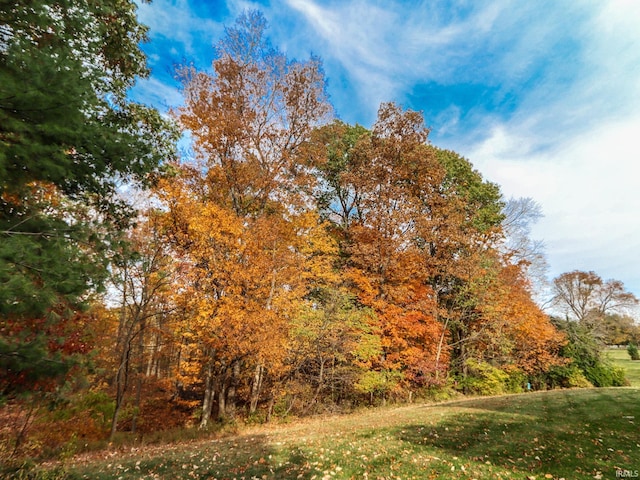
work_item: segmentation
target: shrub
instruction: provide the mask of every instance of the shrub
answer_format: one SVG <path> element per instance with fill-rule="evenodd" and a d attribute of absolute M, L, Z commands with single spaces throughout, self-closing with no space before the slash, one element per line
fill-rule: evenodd
<path fill-rule="evenodd" d="M 453 381 L 451 381 L 443 385 L 424 387 L 416 392 L 416 400 L 420 399 L 427 402 L 439 402 L 451 400 L 460 396 L 460 392 L 456 390 Z"/>
<path fill-rule="evenodd" d="M 630 384 L 629 380 L 626 377 L 626 373 L 624 368 L 616 366 L 610 366 L 611 370 L 612 382 L 612 386 L 629 386 Z"/>
<path fill-rule="evenodd" d="M 369 394 L 372 404 L 375 396 L 381 396 L 384 402 L 387 396 L 399 386 L 403 378 L 402 373 L 393 371 L 365 371 L 360 377 L 354 386 L 358 393 Z"/>
<path fill-rule="evenodd" d="M 625 386 L 630 384 L 626 378 L 624 369 L 617 367 L 605 362 L 599 362 L 594 365 L 586 368 L 585 373 L 586 377 L 594 386 L 599 387 Z"/>
<path fill-rule="evenodd" d="M 505 382 L 505 389 L 507 393 L 521 393 L 525 391 L 525 385 L 528 383 L 526 374 L 520 370 L 515 369 L 510 371 L 506 372 L 508 376 Z"/>
<path fill-rule="evenodd" d="M 546 375 L 546 382 L 549 388 L 590 388 L 594 386 L 585 376 L 581 369 L 576 364 L 571 364 L 569 365 L 563 365 L 552 367 Z"/>
<path fill-rule="evenodd" d="M 632 360 L 640 360 L 640 354 L 637 345 L 630 343 L 627 348 L 627 351 Z"/>
<path fill-rule="evenodd" d="M 479 362 L 473 359 L 469 359 L 465 363 L 468 375 L 461 381 L 461 385 L 466 393 L 485 395 L 498 395 L 506 392 L 506 387 L 509 375 L 502 370 L 491 365 L 485 362 Z"/>

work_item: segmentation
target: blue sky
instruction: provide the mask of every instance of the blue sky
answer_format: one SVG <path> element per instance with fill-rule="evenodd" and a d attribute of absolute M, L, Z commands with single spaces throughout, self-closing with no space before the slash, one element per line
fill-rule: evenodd
<path fill-rule="evenodd" d="M 640 2 L 636 0 L 463 0 L 455 1 L 433 0 L 313 0 L 249 1 L 155 0 L 150 4 L 140 4 L 139 20 L 150 27 L 150 42 L 144 46 L 153 75 L 139 84 L 132 93 L 135 98 L 163 109 L 181 103 L 173 77 L 173 65 L 191 62 L 203 69 L 210 69 L 214 46 L 227 26 L 245 9 L 260 9 L 268 20 L 270 41 L 291 58 L 306 59 L 311 53 L 322 57 L 328 81 L 328 90 L 338 116 L 346 122 L 372 126 L 380 102 L 394 101 L 407 108 L 422 111 L 431 130 L 430 141 L 437 146 L 452 149 L 467 157 L 484 177 L 499 184 L 505 197 L 531 197 L 541 205 L 545 216 L 533 229 L 532 236 L 545 242 L 551 277 L 575 269 L 597 271 L 603 278 L 621 279 L 630 290 L 640 297 L 640 26 Z"/>

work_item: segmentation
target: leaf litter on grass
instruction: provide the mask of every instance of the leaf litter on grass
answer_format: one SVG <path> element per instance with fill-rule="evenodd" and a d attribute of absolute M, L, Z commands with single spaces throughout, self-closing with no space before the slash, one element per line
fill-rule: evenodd
<path fill-rule="evenodd" d="M 113 457 L 109 461 L 78 465 L 71 469 L 74 478 L 106 478 L 263 479 L 374 479 L 477 478 L 524 479 L 528 478 L 573 479 L 615 476 L 615 468 L 632 467 L 640 462 L 637 431 L 626 416 L 640 416 L 639 389 L 596 389 L 577 391 L 541 392 L 514 396 L 465 400 L 442 405 L 415 405 L 319 419 L 309 419 L 289 425 L 252 428 L 240 436 L 139 451 Z"/>

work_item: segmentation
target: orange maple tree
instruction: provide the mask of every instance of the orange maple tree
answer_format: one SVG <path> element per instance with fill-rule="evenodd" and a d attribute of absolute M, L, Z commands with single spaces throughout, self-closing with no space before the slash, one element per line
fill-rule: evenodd
<path fill-rule="evenodd" d="M 529 375 L 543 374 L 548 371 L 551 367 L 564 364 L 566 360 L 560 357 L 560 350 L 566 343 L 566 337 L 554 327 L 549 318 L 532 299 L 527 282 L 521 267 L 517 265 L 500 266 L 496 276 L 484 286 L 478 309 L 480 318 L 473 328 L 476 339 L 473 353 L 482 359 L 498 365 L 512 365 Z"/>

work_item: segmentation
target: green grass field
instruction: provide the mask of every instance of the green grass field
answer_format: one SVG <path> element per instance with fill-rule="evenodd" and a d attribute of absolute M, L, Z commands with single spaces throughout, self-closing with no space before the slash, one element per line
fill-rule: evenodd
<path fill-rule="evenodd" d="M 567 479 L 618 479 L 622 473 L 640 470 L 640 388 L 616 388 L 541 392 L 499 397 L 463 400 L 437 405 L 414 405 L 396 408 L 378 409 L 350 415 L 304 420 L 292 424 L 254 427 L 238 436 L 171 446 L 151 446 L 133 451 L 103 453 L 100 458 L 68 461 L 59 473 L 68 478 L 106 479 L 305 479 L 309 480 L 350 479 Z"/>
<path fill-rule="evenodd" d="M 617 365 L 623 367 L 626 371 L 626 375 L 632 386 L 636 387 L 640 387 L 640 361 L 632 361 L 625 348 L 617 349 L 612 348 L 606 351 L 607 356 Z"/>

